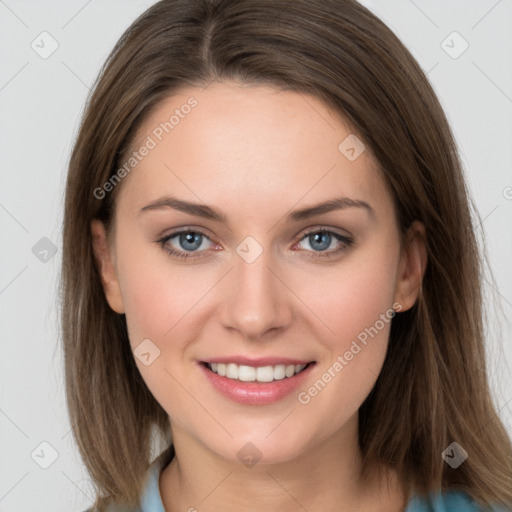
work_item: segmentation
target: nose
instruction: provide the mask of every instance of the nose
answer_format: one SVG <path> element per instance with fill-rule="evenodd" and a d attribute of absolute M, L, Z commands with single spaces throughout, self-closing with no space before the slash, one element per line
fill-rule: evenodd
<path fill-rule="evenodd" d="M 234 255 L 234 268 L 229 274 L 223 289 L 224 294 L 220 310 L 221 322 L 225 328 L 238 331 L 246 340 L 258 340 L 268 337 L 269 332 L 280 332 L 290 324 L 293 316 L 292 305 L 290 301 L 293 295 L 290 291 L 272 260 L 272 256 L 268 250 L 264 250 L 260 256 L 250 264 L 237 254 Z"/>

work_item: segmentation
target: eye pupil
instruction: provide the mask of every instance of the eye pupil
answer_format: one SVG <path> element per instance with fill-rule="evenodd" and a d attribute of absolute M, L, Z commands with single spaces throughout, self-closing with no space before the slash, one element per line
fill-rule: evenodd
<path fill-rule="evenodd" d="M 320 241 L 320 243 L 321 247 L 316 246 L 316 249 L 320 250 L 324 250 L 328 248 L 330 244 L 331 238 L 330 234 L 326 232 L 320 232 L 310 235 L 310 240 L 311 246 L 315 248 L 315 244 Z M 321 243 L 321 241 L 322 237 L 326 237 L 327 240 L 324 239 L 324 243 Z"/>
<path fill-rule="evenodd" d="M 179 239 L 180 245 L 182 245 L 183 249 L 188 250 L 194 250 L 200 247 L 201 243 L 201 239 L 202 235 L 200 233 L 188 232 L 186 233 L 181 233 Z M 192 247 L 184 245 L 182 244 L 192 244 Z"/>

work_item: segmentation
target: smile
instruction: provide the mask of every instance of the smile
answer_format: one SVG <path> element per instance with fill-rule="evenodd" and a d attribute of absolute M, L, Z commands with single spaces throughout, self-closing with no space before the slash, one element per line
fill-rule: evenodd
<path fill-rule="evenodd" d="M 268 405 L 283 399 L 291 394 L 304 383 L 316 365 L 316 361 L 286 360 L 279 358 L 270 358 L 251 361 L 247 358 L 237 357 L 229 360 L 218 359 L 210 362 L 203 361 L 198 363 L 198 367 L 212 388 L 225 397 L 237 403 L 248 405 Z M 233 362 L 233 359 L 238 360 L 238 363 Z"/>
<path fill-rule="evenodd" d="M 210 370 L 220 376 L 235 380 L 246 382 L 260 382 L 265 383 L 290 378 L 300 373 L 311 363 L 305 364 L 290 365 L 280 364 L 273 366 L 260 366 L 256 367 L 244 365 L 238 365 L 234 363 L 205 363 Z"/>

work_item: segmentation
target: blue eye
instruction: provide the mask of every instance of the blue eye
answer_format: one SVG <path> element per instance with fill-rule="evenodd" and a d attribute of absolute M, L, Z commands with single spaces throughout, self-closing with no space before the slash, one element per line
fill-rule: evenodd
<path fill-rule="evenodd" d="M 314 248 L 313 254 L 307 256 L 309 257 L 316 258 L 327 258 L 337 254 L 351 246 L 354 241 L 350 238 L 326 229 L 315 229 L 306 233 L 300 241 L 307 240 L 311 247 Z M 341 246 L 336 249 L 327 252 L 326 249 L 328 249 L 334 239 Z"/>
<path fill-rule="evenodd" d="M 211 239 L 203 232 L 189 229 L 185 229 L 170 234 L 157 241 L 166 252 L 171 256 L 183 259 L 201 257 L 205 251 L 204 242 Z M 300 238 L 299 244 L 306 239 L 313 249 L 312 254 L 307 257 L 318 258 L 327 258 L 337 254 L 351 246 L 353 243 L 353 239 L 323 228 L 309 231 Z M 341 246 L 333 250 L 326 251 L 334 240 Z M 170 243 L 173 239 L 177 239 L 178 249 L 174 248 Z"/>
<path fill-rule="evenodd" d="M 187 229 L 168 235 L 157 241 L 171 256 L 176 256 L 185 260 L 188 257 L 198 257 L 198 255 L 186 251 L 198 252 L 197 251 L 203 244 L 203 238 L 210 240 L 203 232 Z M 166 247 L 166 244 L 176 237 L 178 240 L 178 244 L 181 246 L 182 250 L 176 250 L 171 247 Z"/>

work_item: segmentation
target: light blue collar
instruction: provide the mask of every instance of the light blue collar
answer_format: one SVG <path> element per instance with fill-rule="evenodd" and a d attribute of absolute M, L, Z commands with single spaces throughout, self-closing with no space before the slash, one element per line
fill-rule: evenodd
<path fill-rule="evenodd" d="M 168 462 L 168 457 L 158 457 L 150 466 L 148 472 L 148 477 L 144 491 L 141 500 L 141 512 L 165 512 L 159 487 L 159 478 L 164 465 Z"/>

